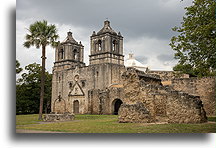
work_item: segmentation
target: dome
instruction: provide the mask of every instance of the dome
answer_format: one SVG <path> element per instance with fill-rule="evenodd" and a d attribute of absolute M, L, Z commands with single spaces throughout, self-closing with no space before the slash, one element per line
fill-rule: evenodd
<path fill-rule="evenodd" d="M 126 58 L 125 65 L 126 67 L 130 67 L 135 68 L 141 71 L 146 71 L 147 67 L 140 62 L 135 59 L 133 54 L 129 54 L 129 58 L 127 60 Z"/>

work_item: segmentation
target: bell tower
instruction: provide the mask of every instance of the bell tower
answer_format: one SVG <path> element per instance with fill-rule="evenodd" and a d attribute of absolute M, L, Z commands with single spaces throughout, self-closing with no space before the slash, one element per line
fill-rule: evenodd
<path fill-rule="evenodd" d="M 104 20 L 104 25 L 102 29 L 98 32 L 96 33 L 94 30 L 92 35 L 90 38 L 91 41 L 90 48 L 91 46 L 89 60 L 90 65 L 100 64 L 105 63 L 109 63 L 121 65 L 124 65 L 123 45 L 123 38 L 120 33 L 120 31 L 118 34 L 111 28 L 110 23 L 107 19 L 105 22 Z"/>
<path fill-rule="evenodd" d="M 85 65 L 84 61 L 83 63 L 83 58 L 84 52 L 83 54 L 84 47 L 81 42 L 80 40 L 79 44 L 74 38 L 73 39 L 72 32 L 68 31 L 66 39 L 63 42 L 59 43 L 58 47 L 56 48 L 55 55 L 55 59 L 54 68 L 56 68 L 61 67 L 65 69 L 66 68 L 75 68 L 77 66 L 81 67 Z"/>

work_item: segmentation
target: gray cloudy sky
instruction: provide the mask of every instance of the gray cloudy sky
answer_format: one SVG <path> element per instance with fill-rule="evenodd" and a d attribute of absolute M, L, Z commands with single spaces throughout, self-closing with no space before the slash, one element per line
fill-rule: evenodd
<path fill-rule="evenodd" d="M 70 28 L 76 41 L 82 41 L 85 47 L 85 61 L 88 65 L 89 45 L 90 36 L 93 30 L 98 31 L 102 28 L 104 19 L 108 18 L 111 23 L 111 27 L 117 32 L 120 31 L 124 38 L 124 49 L 125 59 L 127 59 L 127 54 L 131 52 L 135 54 L 135 58 L 151 69 L 158 70 L 172 70 L 173 65 L 177 62 L 173 58 L 173 51 L 169 46 L 170 38 L 176 34 L 170 29 L 175 26 L 179 26 L 185 12 L 184 7 L 188 6 L 192 4 L 192 0 L 185 0 L 181 2 L 178 0 L 17 0 L 16 19 L 16 34 L 17 40 L 16 47 L 17 45 L 16 57 L 20 62 L 22 67 L 34 62 L 41 63 L 41 49 L 35 49 L 34 47 L 27 49 L 23 47 L 24 37 L 27 32 L 26 28 L 31 24 L 38 20 L 46 20 L 52 24 L 56 24 L 61 42 L 65 37 Z M 54 50 L 49 47 L 47 49 L 47 61 L 46 68 L 51 72 L 54 60 Z"/>

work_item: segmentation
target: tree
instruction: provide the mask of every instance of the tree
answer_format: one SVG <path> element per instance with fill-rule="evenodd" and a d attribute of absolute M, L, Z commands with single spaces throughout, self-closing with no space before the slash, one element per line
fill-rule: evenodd
<path fill-rule="evenodd" d="M 216 43 L 215 34 L 215 4 L 216 4 L 215 0 L 194 0 L 193 5 L 185 8 L 186 10 L 185 16 L 183 18 L 183 22 L 181 22 L 181 27 L 175 27 L 171 29 L 179 33 L 179 35 L 171 38 L 171 42 L 170 44 L 171 48 L 175 51 L 175 58 L 179 60 L 178 64 L 172 70 L 181 71 L 189 74 L 192 76 L 206 76 L 215 74 L 216 63 L 215 65 L 216 60 L 215 43 Z"/>
<path fill-rule="evenodd" d="M 18 80 L 18 82 L 16 85 L 16 113 L 19 114 L 23 114 L 38 113 L 38 109 L 40 105 L 40 102 L 38 98 L 40 97 L 40 93 L 41 73 L 42 66 L 41 68 L 40 64 L 32 63 L 34 64 L 30 64 L 25 67 L 25 71 Z M 45 83 L 45 87 L 44 106 L 43 110 L 49 110 L 45 112 L 49 112 L 50 110 L 51 89 L 52 75 L 47 72 L 45 72 L 46 78 Z"/>
<path fill-rule="evenodd" d="M 16 60 L 16 74 L 18 74 L 23 70 L 20 66 L 20 64 L 18 60 Z"/>
<path fill-rule="evenodd" d="M 36 48 L 38 48 L 42 47 L 42 63 L 41 82 L 40 99 L 39 116 L 39 120 L 42 120 L 43 103 L 44 97 L 44 91 L 45 73 L 45 68 L 46 50 L 46 46 L 51 45 L 52 47 L 56 47 L 57 46 L 57 42 L 56 41 L 58 37 L 57 32 L 56 26 L 51 24 L 52 25 L 48 25 L 47 21 L 43 20 L 45 21 L 38 21 L 33 24 L 31 24 L 28 30 L 30 34 L 26 34 L 25 39 L 26 37 L 26 40 L 23 45 L 25 45 L 23 46 L 29 48 L 32 46 L 36 46 Z"/>

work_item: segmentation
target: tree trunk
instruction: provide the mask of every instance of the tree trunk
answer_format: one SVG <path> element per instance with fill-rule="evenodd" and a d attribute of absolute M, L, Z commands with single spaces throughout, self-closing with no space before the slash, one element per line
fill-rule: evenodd
<path fill-rule="evenodd" d="M 39 115 L 39 120 L 42 120 L 43 108 L 44 93 L 45 78 L 45 59 L 46 61 L 45 52 L 45 46 L 42 46 L 42 58 L 41 56 L 42 60 L 42 65 L 41 80 L 41 85 L 40 96 L 40 100 Z"/>

